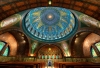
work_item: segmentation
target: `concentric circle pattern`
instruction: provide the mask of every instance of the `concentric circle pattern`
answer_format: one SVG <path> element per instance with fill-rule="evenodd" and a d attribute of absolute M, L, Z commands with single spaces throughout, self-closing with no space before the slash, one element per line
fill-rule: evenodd
<path fill-rule="evenodd" d="M 44 24 L 49 26 L 54 25 L 59 22 L 60 18 L 60 11 L 59 13 L 56 9 L 50 8 L 48 9 L 44 9 L 41 13 L 40 18 L 41 16 L 41 20 L 43 23 Z"/>
<path fill-rule="evenodd" d="M 23 20 L 22 26 L 24 31 L 30 38 L 40 41 L 45 42 L 50 42 L 48 43 L 61 41 L 64 40 L 68 40 L 73 34 L 74 36 L 74 34 L 77 30 L 78 26 L 77 19 L 70 10 L 64 8 L 56 7 L 40 7 L 33 9 L 28 12 L 28 15 L 27 13 Z"/>

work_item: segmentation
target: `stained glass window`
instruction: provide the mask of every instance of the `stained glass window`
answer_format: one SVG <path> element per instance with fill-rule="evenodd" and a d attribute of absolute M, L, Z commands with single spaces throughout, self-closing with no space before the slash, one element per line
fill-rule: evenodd
<path fill-rule="evenodd" d="M 92 46 L 91 51 L 93 57 L 98 57 L 98 56 L 94 48 Z M 100 53 L 100 42 L 98 42 L 93 45 L 96 46 L 96 47 L 99 51 Z"/>
<path fill-rule="evenodd" d="M 95 45 L 100 52 L 100 42 L 96 43 Z"/>
<path fill-rule="evenodd" d="M 0 51 L 2 51 L 3 47 L 7 44 L 4 42 L 0 41 Z M 9 50 L 8 46 L 4 51 L 5 52 L 1 55 L 3 56 L 7 56 L 9 51 Z"/>
<path fill-rule="evenodd" d="M 92 55 L 93 57 L 97 57 L 97 55 L 94 49 L 92 47 L 91 51 L 92 49 Z"/>
<path fill-rule="evenodd" d="M 9 51 L 8 47 L 7 47 L 3 54 L 3 56 L 7 56 L 8 55 L 8 51 Z"/>
<path fill-rule="evenodd" d="M 0 42 L 0 51 L 1 51 L 5 44 L 4 42 Z"/>

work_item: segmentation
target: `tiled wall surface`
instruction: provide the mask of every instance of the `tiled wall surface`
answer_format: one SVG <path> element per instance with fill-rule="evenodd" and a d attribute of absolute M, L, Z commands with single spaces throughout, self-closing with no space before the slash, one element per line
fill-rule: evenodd
<path fill-rule="evenodd" d="M 0 12 L 1 16 L 0 15 L 0 20 L 1 20 L 11 15 L 21 11 L 37 7 L 48 6 L 49 6 L 49 5 L 48 1 L 50 0 L 0 0 L 0 10 L 1 8 Z M 100 1 L 98 0 L 52 0 L 51 6 L 65 7 L 66 8 L 76 10 L 82 12 L 95 18 L 99 20 L 100 20 L 100 15 L 99 17 L 100 13 Z"/>

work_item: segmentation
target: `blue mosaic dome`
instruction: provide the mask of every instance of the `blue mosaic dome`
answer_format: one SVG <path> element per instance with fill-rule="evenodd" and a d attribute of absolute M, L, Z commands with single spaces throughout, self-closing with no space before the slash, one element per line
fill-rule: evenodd
<path fill-rule="evenodd" d="M 41 41 L 44 42 L 48 42 L 48 43 L 61 41 L 64 40 L 68 40 L 71 36 L 75 35 L 74 34 L 77 30 L 78 26 L 77 19 L 70 10 L 64 8 L 56 7 L 37 7 L 39 8 L 35 8 L 29 11 L 26 15 L 23 20 L 22 27 L 25 33 L 31 38 L 35 40 Z"/>
<path fill-rule="evenodd" d="M 54 25 L 59 22 L 60 18 L 60 11 L 59 13 L 56 9 L 52 8 L 47 9 L 49 8 L 45 9 L 41 12 L 40 16 L 41 20 L 43 23 L 44 24 L 48 26 L 50 26 Z"/>

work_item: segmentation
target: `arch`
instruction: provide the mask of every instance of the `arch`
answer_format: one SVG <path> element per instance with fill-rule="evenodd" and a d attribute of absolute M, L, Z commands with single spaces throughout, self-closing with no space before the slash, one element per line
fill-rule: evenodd
<path fill-rule="evenodd" d="M 10 56 L 28 56 L 29 52 L 30 42 L 26 35 L 18 28 L 14 27 L 4 30 L 1 30 L 0 33 L 0 40 L 4 41 L 9 45 L 10 49 L 9 57 Z"/>
<path fill-rule="evenodd" d="M 88 44 L 89 47 L 87 49 L 88 50 L 88 54 L 86 54 L 87 52 L 85 49 L 84 45 L 84 41 L 86 38 L 87 37 L 92 33 L 93 33 L 99 36 L 100 34 L 100 30 L 92 28 L 91 28 L 85 27 L 87 28 L 81 28 L 75 35 L 71 40 L 70 44 L 71 46 L 71 56 L 74 57 L 91 57 L 90 50 L 91 49 L 88 49 L 90 46 Z M 97 41 L 99 41 L 98 39 Z M 86 44 L 85 46 L 87 46 Z M 84 56 L 84 54 L 85 54 L 85 55 Z"/>
<path fill-rule="evenodd" d="M 63 52 L 61 47 L 56 44 L 55 44 L 43 44 L 39 46 L 36 50 L 34 54 L 36 55 L 34 56 L 38 56 L 38 53 L 40 49 L 48 45 L 49 47 L 51 45 L 51 48 L 53 46 L 57 48 L 57 50 L 58 48 L 61 53 L 62 57 L 64 56 L 64 52 Z M 47 54 L 46 53 L 46 55 L 47 55 Z M 51 55 L 52 55 L 52 54 L 51 53 Z"/>
<path fill-rule="evenodd" d="M 92 57 L 99 57 L 100 55 L 100 41 L 97 42 L 92 45 L 90 51 L 91 49 L 91 53 Z"/>
<path fill-rule="evenodd" d="M 90 50 L 92 45 L 97 42 L 100 41 L 100 36 L 96 34 L 92 33 L 88 35 L 85 39 L 83 43 L 83 52 L 85 57 L 91 57 L 92 55 L 91 54 L 91 50 Z"/>
<path fill-rule="evenodd" d="M 2 20 L 6 18 L 7 18 L 7 17 L 19 12 L 29 9 L 42 6 L 50 6 L 48 2 L 50 1 L 48 0 L 14 0 L 8 1 L 10 0 L 6 1 L 8 0 L 1 0 L 0 3 L 0 7 L 1 5 L 0 10 L 1 8 L 0 12 L 1 16 L 0 15 L 0 20 Z M 78 11 L 86 14 L 99 20 L 100 20 L 100 16 L 99 18 L 100 12 L 100 1 L 94 0 L 52 0 L 51 6 L 65 7 L 66 8 L 76 10 Z"/>
<path fill-rule="evenodd" d="M 4 41 L 9 44 L 10 50 L 9 56 L 15 56 L 17 52 L 17 45 L 18 47 L 17 42 L 13 35 L 12 35 L 8 32 L 5 33 L 0 35 L 0 40 Z"/>
<path fill-rule="evenodd" d="M 9 45 L 5 42 L 4 41 L 0 41 L 0 56 L 8 56 L 9 54 L 10 48 L 9 50 Z"/>

